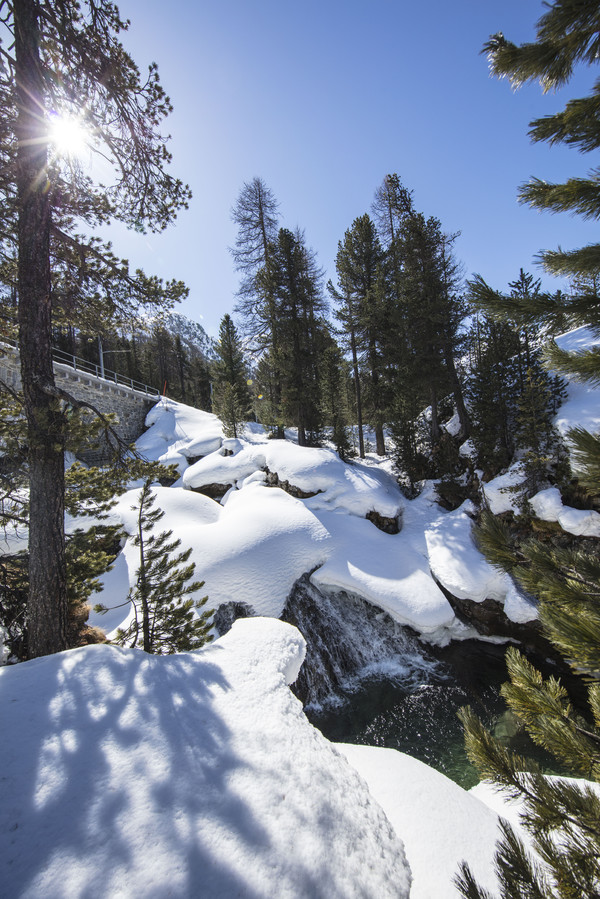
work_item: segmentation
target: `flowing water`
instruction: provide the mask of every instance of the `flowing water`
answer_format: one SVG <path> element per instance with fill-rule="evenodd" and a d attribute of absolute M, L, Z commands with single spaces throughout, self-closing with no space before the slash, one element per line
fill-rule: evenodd
<path fill-rule="evenodd" d="M 412 668 L 410 677 L 406 678 L 399 672 L 390 676 L 369 676 L 342 689 L 337 701 L 318 706 L 308 706 L 306 712 L 310 720 L 332 741 L 364 744 L 398 749 L 427 763 L 467 789 L 475 785 L 479 779 L 476 771 L 466 758 L 462 728 L 456 712 L 463 706 L 470 705 L 489 728 L 503 743 L 526 757 L 534 758 L 547 771 L 556 771 L 551 758 L 536 747 L 519 727 L 500 694 L 500 686 L 508 679 L 504 662 L 505 647 L 473 640 L 453 643 L 443 650 L 431 650 L 421 644 L 424 662 L 418 673 Z"/>

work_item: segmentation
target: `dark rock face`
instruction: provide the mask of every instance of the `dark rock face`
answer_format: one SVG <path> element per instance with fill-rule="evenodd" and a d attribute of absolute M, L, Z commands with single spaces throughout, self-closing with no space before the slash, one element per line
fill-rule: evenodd
<path fill-rule="evenodd" d="M 295 498 L 306 499 L 314 496 L 323 491 L 306 492 L 295 486 L 290 484 L 287 480 L 281 481 L 277 472 L 272 472 L 267 468 L 265 468 L 266 479 L 265 480 L 265 484 L 270 487 L 278 487 Z"/>
<path fill-rule="evenodd" d="M 398 521 L 399 521 L 398 517 L 391 518 L 380 515 L 376 510 L 371 510 L 366 516 L 367 520 L 374 524 L 377 528 L 386 533 L 391 534 L 398 534 L 400 529 Z"/>
<path fill-rule="evenodd" d="M 358 596 L 341 591 L 324 593 L 311 583 L 307 574 L 294 584 L 281 618 L 299 628 L 307 643 L 307 654 L 298 678 L 292 689 L 304 704 L 318 704 L 335 698 L 351 679 L 366 675 L 383 664 L 395 665 L 397 671 L 408 678 L 416 677 L 420 680 L 428 651 L 408 628 L 403 628 L 386 614 Z M 432 666 L 429 658 L 425 665 Z"/>
<path fill-rule="evenodd" d="M 543 635 L 540 623 L 537 619 L 524 623 L 517 623 L 512 621 L 506 616 L 502 603 L 489 597 L 480 603 L 466 599 L 459 599 L 451 594 L 437 579 L 436 582 L 448 600 L 458 618 L 464 622 L 471 625 L 483 636 L 505 637 L 520 643 L 524 648 L 551 658 L 557 656 L 556 652 Z"/>
<path fill-rule="evenodd" d="M 213 483 L 199 487 L 191 488 L 193 492 L 200 493 L 218 501 L 220 501 L 231 487 L 231 484 L 221 484 Z"/>
<path fill-rule="evenodd" d="M 230 630 L 233 624 L 237 619 L 251 617 L 255 614 L 253 609 L 249 604 L 242 602 L 230 601 L 232 602 L 221 604 L 214 614 L 214 625 L 219 635 L 222 636 Z"/>

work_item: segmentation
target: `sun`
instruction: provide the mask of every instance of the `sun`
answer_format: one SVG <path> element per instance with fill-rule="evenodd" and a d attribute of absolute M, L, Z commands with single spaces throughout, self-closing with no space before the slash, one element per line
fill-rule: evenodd
<path fill-rule="evenodd" d="M 76 117 L 54 113 L 50 116 L 48 136 L 50 144 L 58 156 L 80 157 L 89 145 L 89 134 L 82 120 Z"/>

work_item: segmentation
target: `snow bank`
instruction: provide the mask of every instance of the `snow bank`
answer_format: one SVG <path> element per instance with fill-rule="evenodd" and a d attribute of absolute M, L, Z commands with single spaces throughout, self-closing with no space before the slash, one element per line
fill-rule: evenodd
<path fill-rule="evenodd" d="M 473 522 L 468 513 L 473 513 L 475 508 L 472 502 L 467 501 L 454 512 L 442 514 L 426 528 L 425 533 L 430 567 L 433 575 L 456 598 L 481 602 L 487 598 L 503 601 L 505 614 L 511 621 L 523 623 L 537 618 L 537 607 L 520 593 L 508 575 L 490 564 L 477 549 L 472 537 Z"/>
<path fill-rule="evenodd" d="M 536 516 L 543 521 L 557 521 L 563 530 L 577 536 L 589 536 L 600 537 L 600 514 L 592 510 L 578 510 L 564 505 L 558 488 L 552 487 L 539 492 L 528 501 Z"/>
<path fill-rule="evenodd" d="M 397 833 L 402 834 L 406 853 L 413 876 L 410 899 L 452 899 L 461 895 L 452 882 L 462 860 L 468 862 L 479 884 L 497 895 L 497 883 L 493 868 L 496 841 L 500 837 L 498 813 L 440 773 L 416 759 L 392 749 L 357 745 L 335 744 L 365 779 L 373 796 L 380 804 Z"/>
<path fill-rule="evenodd" d="M 306 720 L 300 704 L 285 685 L 297 673 L 305 643 L 297 630 L 280 622 L 261 620 L 238 621 L 228 635 L 200 652 L 162 657 L 106 646 L 91 646 L 0 670 L 4 741 L 0 743 L 3 794 L 0 809 L 0 851 L 3 895 L 28 899 L 154 897 L 261 897 L 349 899 L 353 897 L 409 897 L 410 874 L 401 842 L 360 776 Z"/>
<path fill-rule="evenodd" d="M 146 415 L 146 425 L 148 429 L 136 442 L 136 447 L 143 457 L 151 461 L 159 461 L 164 464 L 177 464 L 181 473 L 187 468 L 189 458 L 201 456 L 211 453 L 220 447 L 223 434 L 221 423 L 215 415 L 163 398 Z"/>
<path fill-rule="evenodd" d="M 312 582 L 321 588 L 340 589 L 355 593 L 387 612 L 400 623 L 409 625 L 422 633 L 428 633 L 453 623 L 456 618 L 446 598 L 430 576 L 426 559 L 403 541 L 403 534 L 389 535 L 378 530 L 366 520 L 334 513 L 320 512 L 317 517 L 332 538 L 332 548 L 329 557 L 311 577 Z"/>
<path fill-rule="evenodd" d="M 496 515 L 509 511 L 519 512 L 518 502 L 520 493 L 511 489 L 519 486 L 526 477 L 521 463 L 515 463 L 505 473 L 482 485 L 485 497 L 492 513 Z"/>
<path fill-rule="evenodd" d="M 288 595 L 297 579 L 323 562 L 330 552 L 328 533 L 302 503 L 279 489 L 252 484 L 241 491 L 234 491 L 224 508 L 208 497 L 175 487 L 168 488 L 154 487 L 158 505 L 165 513 L 156 530 L 173 530 L 173 538 L 181 540 L 181 549 L 193 548 L 189 561 L 197 565 L 193 576 L 204 581 L 199 596 L 208 595 L 207 607 L 217 609 L 221 604 L 236 601 L 249 604 L 256 614 L 278 618 L 282 613 Z M 134 584 L 139 558 L 137 549 L 128 541 L 113 570 L 102 579 L 104 589 L 97 599 L 109 608 L 114 607 L 106 616 L 91 614 L 90 621 L 109 632 L 125 624 L 130 609 L 121 607 L 130 585 Z M 115 510 L 129 533 L 135 534 L 136 512 L 131 509 L 140 491 L 134 490 L 121 498 Z"/>
<path fill-rule="evenodd" d="M 280 482 L 286 482 L 307 494 L 318 494 L 306 500 L 307 507 L 314 509 L 340 510 L 363 517 L 373 510 L 386 517 L 397 517 L 401 509 L 400 491 L 388 487 L 365 467 L 357 465 L 346 465 L 332 450 L 301 447 L 287 441 L 274 440 L 259 444 L 247 445 L 228 456 L 218 451 L 200 460 L 188 468 L 183 477 L 183 485 L 188 488 L 200 488 L 213 483 L 234 485 L 261 469 L 267 468 L 278 475 Z"/>

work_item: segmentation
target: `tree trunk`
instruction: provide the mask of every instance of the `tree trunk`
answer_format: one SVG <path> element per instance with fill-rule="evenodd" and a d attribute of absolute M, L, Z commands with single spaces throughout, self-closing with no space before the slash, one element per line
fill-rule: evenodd
<path fill-rule="evenodd" d="M 376 449 L 377 454 L 381 456 L 385 455 L 385 442 L 383 428 L 382 424 L 379 423 L 375 425 Z"/>
<path fill-rule="evenodd" d="M 438 405 L 437 391 L 434 385 L 431 385 L 430 390 L 431 420 L 431 437 L 433 448 L 440 442 L 440 431 Z"/>
<path fill-rule="evenodd" d="M 30 507 L 29 548 L 29 595 L 27 617 L 29 656 L 35 657 L 67 649 L 67 617 L 68 613 L 64 529 L 64 468 L 65 418 L 59 400 L 51 394 L 54 384 L 51 351 L 51 302 L 50 249 L 51 205 L 47 172 L 47 141 L 44 115 L 44 93 L 38 46 L 37 4 L 32 0 L 14 0 L 13 7 L 15 31 L 15 69 L 19 112 L 15 129 L 17 140 L 18 249 L 19 345 L 29 453 Z"/>
<path fill-rule="evenodd" d="M 469 416 L 465 404 L 461 383 L 457 373 L 451 346 L 449 341 L 445 341 L 444 346 L 444 352 L 446 365 L 449 375 L 458 415 L 460 423 L 460 437 L 462 441 L 469 437 L 471 425 Z"/>
<path fill-rule="evenodd" d="M 355 332 L 351 328 L 350 335 L 353 371 L 355 390 L 357 413 L 357 421 L 359 445 L 359 457 L 365 459 L 365 453 L 363 431 L 362 408 L 362 403 L 357 354 Z"/>
<path fill-rule="evenodd" d="M 19 328 L 19 344 L 29 452 L 30 521 L 29 526 L 29 598 L 27 610 L 27 632 L 30 658 L 67 649 L 67 588 L 64 527 L 64 471 L 65 417 L 58 399 L 52 395 L 54 376 L 52 365 L 52 318 L 50 268 L 50 243 L 51 209 L 47 171 L 46 125 L 43 114 L 44 94 L 38 47 L 37 4 L 32 0 L 15 0 L 13 7 L 15 30 L 15 69 L 19 112 L 16 124 L 17 154 Z"/>

